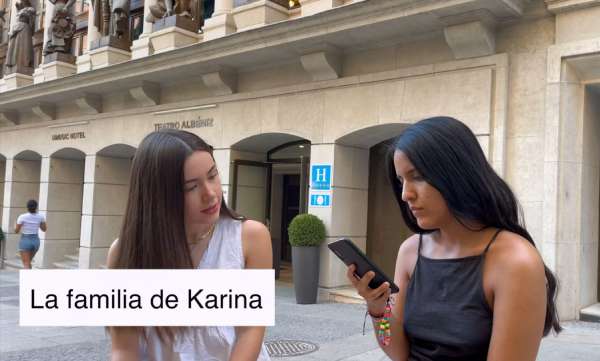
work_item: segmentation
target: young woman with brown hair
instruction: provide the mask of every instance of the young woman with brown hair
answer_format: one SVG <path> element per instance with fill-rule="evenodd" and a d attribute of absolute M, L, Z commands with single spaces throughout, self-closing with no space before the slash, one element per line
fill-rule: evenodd
<path fill-rule="evenodd" d="M 272 268 L 271 240 L 267 228 L 259 222 L 244 219 L 228 208 L 223 197 L 221 182 L 211 147 L 196 135 L 188 132 L 169 129 L 151 133 L 141 143 L 133 159 L 130 182 L 130 191 L 120 236 L 111 246 L 108 256 L 108 268 L 129 269 L 179 269 L 184 268 L 215 269 Z M 178 360 L 261 361 L 270 360 L 262 343 L 265 327 L 145 327 L 111 327 L 110 331 L 112 340 L 112 360 Z"/>

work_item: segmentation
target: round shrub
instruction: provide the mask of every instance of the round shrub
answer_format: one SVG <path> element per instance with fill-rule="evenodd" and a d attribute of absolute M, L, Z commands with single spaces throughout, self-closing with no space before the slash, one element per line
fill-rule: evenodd
<path fill-rule="evenodd" d="M 304 213 L 305 214 L 300 214 L 294 217 L 288 228 L 289 242 L 292 246 L 301 247 L 311 247 L 318 246 L 325 240 L 326 234 L 325 224 L 316 216 L 312 214 Z"/>
<path fill-rule="evenodd" d="M 5 240 L 5 236 L 3 232 L 1 226 L 0 228 L 0 242 Z"/>

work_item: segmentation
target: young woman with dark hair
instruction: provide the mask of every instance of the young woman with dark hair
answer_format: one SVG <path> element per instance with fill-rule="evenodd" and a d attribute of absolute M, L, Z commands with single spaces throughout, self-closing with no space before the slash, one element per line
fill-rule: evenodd
<path fill-rule="evenodd" d="M 220 178 L 212 152 L 212 147 L 192 133 L 176 130 L 162 130 L 150 134 L 143 139 L 133 159 L 130 181 L 130 190 L 123 222 L 119 237 L 110 248 L 108 256 L 108 267 L 122 269 L 177 269 L 186 268 L 215 269 L 272 268 L 271 240 L 267 228 L 259 222 L 244 219 L 228 208 L 223 197 Z M 112 351 L 112 360 L 187 360 L 260 361 L 270 360 L 262 343 L 265 327 L 137 327 L 111 327 Z"/>
<path fill-rule="evenodd" d="M 354 265 L 348 268 L 348 278 L 367 302 L 368 310 L 376 327 L 387 322 L 391 330 L 379 345 L 392 360 L 428 361 L 447 360 L 492 361 L 535 361 L 541 339 L 552 330 L 561 331 L 556 310 L 557 281 L 543 261 L 521 219 L 521 211 L 515 196 L 507 184 L 497 175 L 488 162 L 475 136 L 467 126 L 455 119 L 447 117 L 436 117 L 423 120 L 409 127 L 396 139 L 388 164 L 390 180 L 405 223 L 415 234 L 404 241 L 398 252 L 394 279 L 401 291 L 391 297 L 388 283 L 372 290 L 367 285 L 374 275 L 370 271 L 361 280 L 354 276 Z M 387 304 L 391 309 L 382 323 Z"/>
<path fill-rule="evenodd" d="M 15 230 L 16 234 L 22 232 L 18 247 L 22 262 L 25 269 L 31 269 L 32 267 L 31 263 L 40 246 L 40 239 L 38 233 L 38 228 L 45 232 L 47 229 L 46 220 L 44 216 L 38 212 L 38 204 L 36 200 L 30 198 L 26 205 L 28 212 L 20 215 L 17 219 Z"/>

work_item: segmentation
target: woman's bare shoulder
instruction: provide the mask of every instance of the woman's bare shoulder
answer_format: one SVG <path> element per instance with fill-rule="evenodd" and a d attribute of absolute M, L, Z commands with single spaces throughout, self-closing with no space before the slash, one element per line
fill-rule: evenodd
<path fill-rule="evenodd" d="M 107 268 L 115 268 L 119 253 L 119 239 L 115 239 L 109 248 L 107 258 Z"/>
<path fill-rule="evenodd" d="M 539 252 L 534 245 L 521 235 L 508 231 L 502 231 L 497 237 L 490 247 L 485 261 L 492 263 L 491 269 L 504 279 L 519 279 L 519 275 L 521 275 L 525 272 L 532 272 L 544 275 L 544 266 L 542 258 Z"/>

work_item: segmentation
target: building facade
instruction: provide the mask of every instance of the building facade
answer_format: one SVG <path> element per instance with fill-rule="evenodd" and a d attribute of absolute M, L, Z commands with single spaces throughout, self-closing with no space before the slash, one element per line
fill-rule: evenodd
<path fill-rule="evenodd" d="M 94 7 L 80 3 L 76 62 L 38 61 L 32 74 L 5 74 L 0 83 L 0 217 L 7 236 L 6 258 L 15 257 L 18 236 L 12 233 L 16 217 L 25 211 L 26 199 L 36 198 L 49 223 L 35 265 L 44 269 L 63 265 L 66 258 L 76 259 L 80 268 L 102 267 L 109 246 L 118 234 L 128 190 L 129 167 L 137 145 L 145 135 L 164 126 L 192 131 L 213 145 L 228 204 L 245 215 L 265 222 L 271 229 L 277 269 L 291 262 L 285 229 L 295 213 L 308 211 L 321 217 L 327 226 L 328 242 L 349 236 L 391 275 L 399 244 L 410 234 L 402 222 L 385 173 L 384 159 L 389 141 L 409 125 L 427 116 L 450 115 L 462 120 L 474 131 L 492 166 L 511 185 L 522 205 L 526 224 L 546 262 L 560 279 L 559 312 L 564 319 L 579 319 L 581 311 L 600 300 L 600 21 L 600 0 L 301 0 L 293 2 L 213 0 L 202 3 L 203 19 L 197 32 L 166 19 L 160 27 L 143 17 L 157 1 L 145 0 L 130 13 L 131 29 L 139 28 L 127 49 L 106 45 L 94 23 Z M 321 252 L 320 285 L 327 289 L 346 285 L 345 268 L 323 244 Z M 310 178 L 315 169 L 329 170 L 328 189 L 318 190 Z M 34 4 L 48 10 L 52 3 Z"/>

